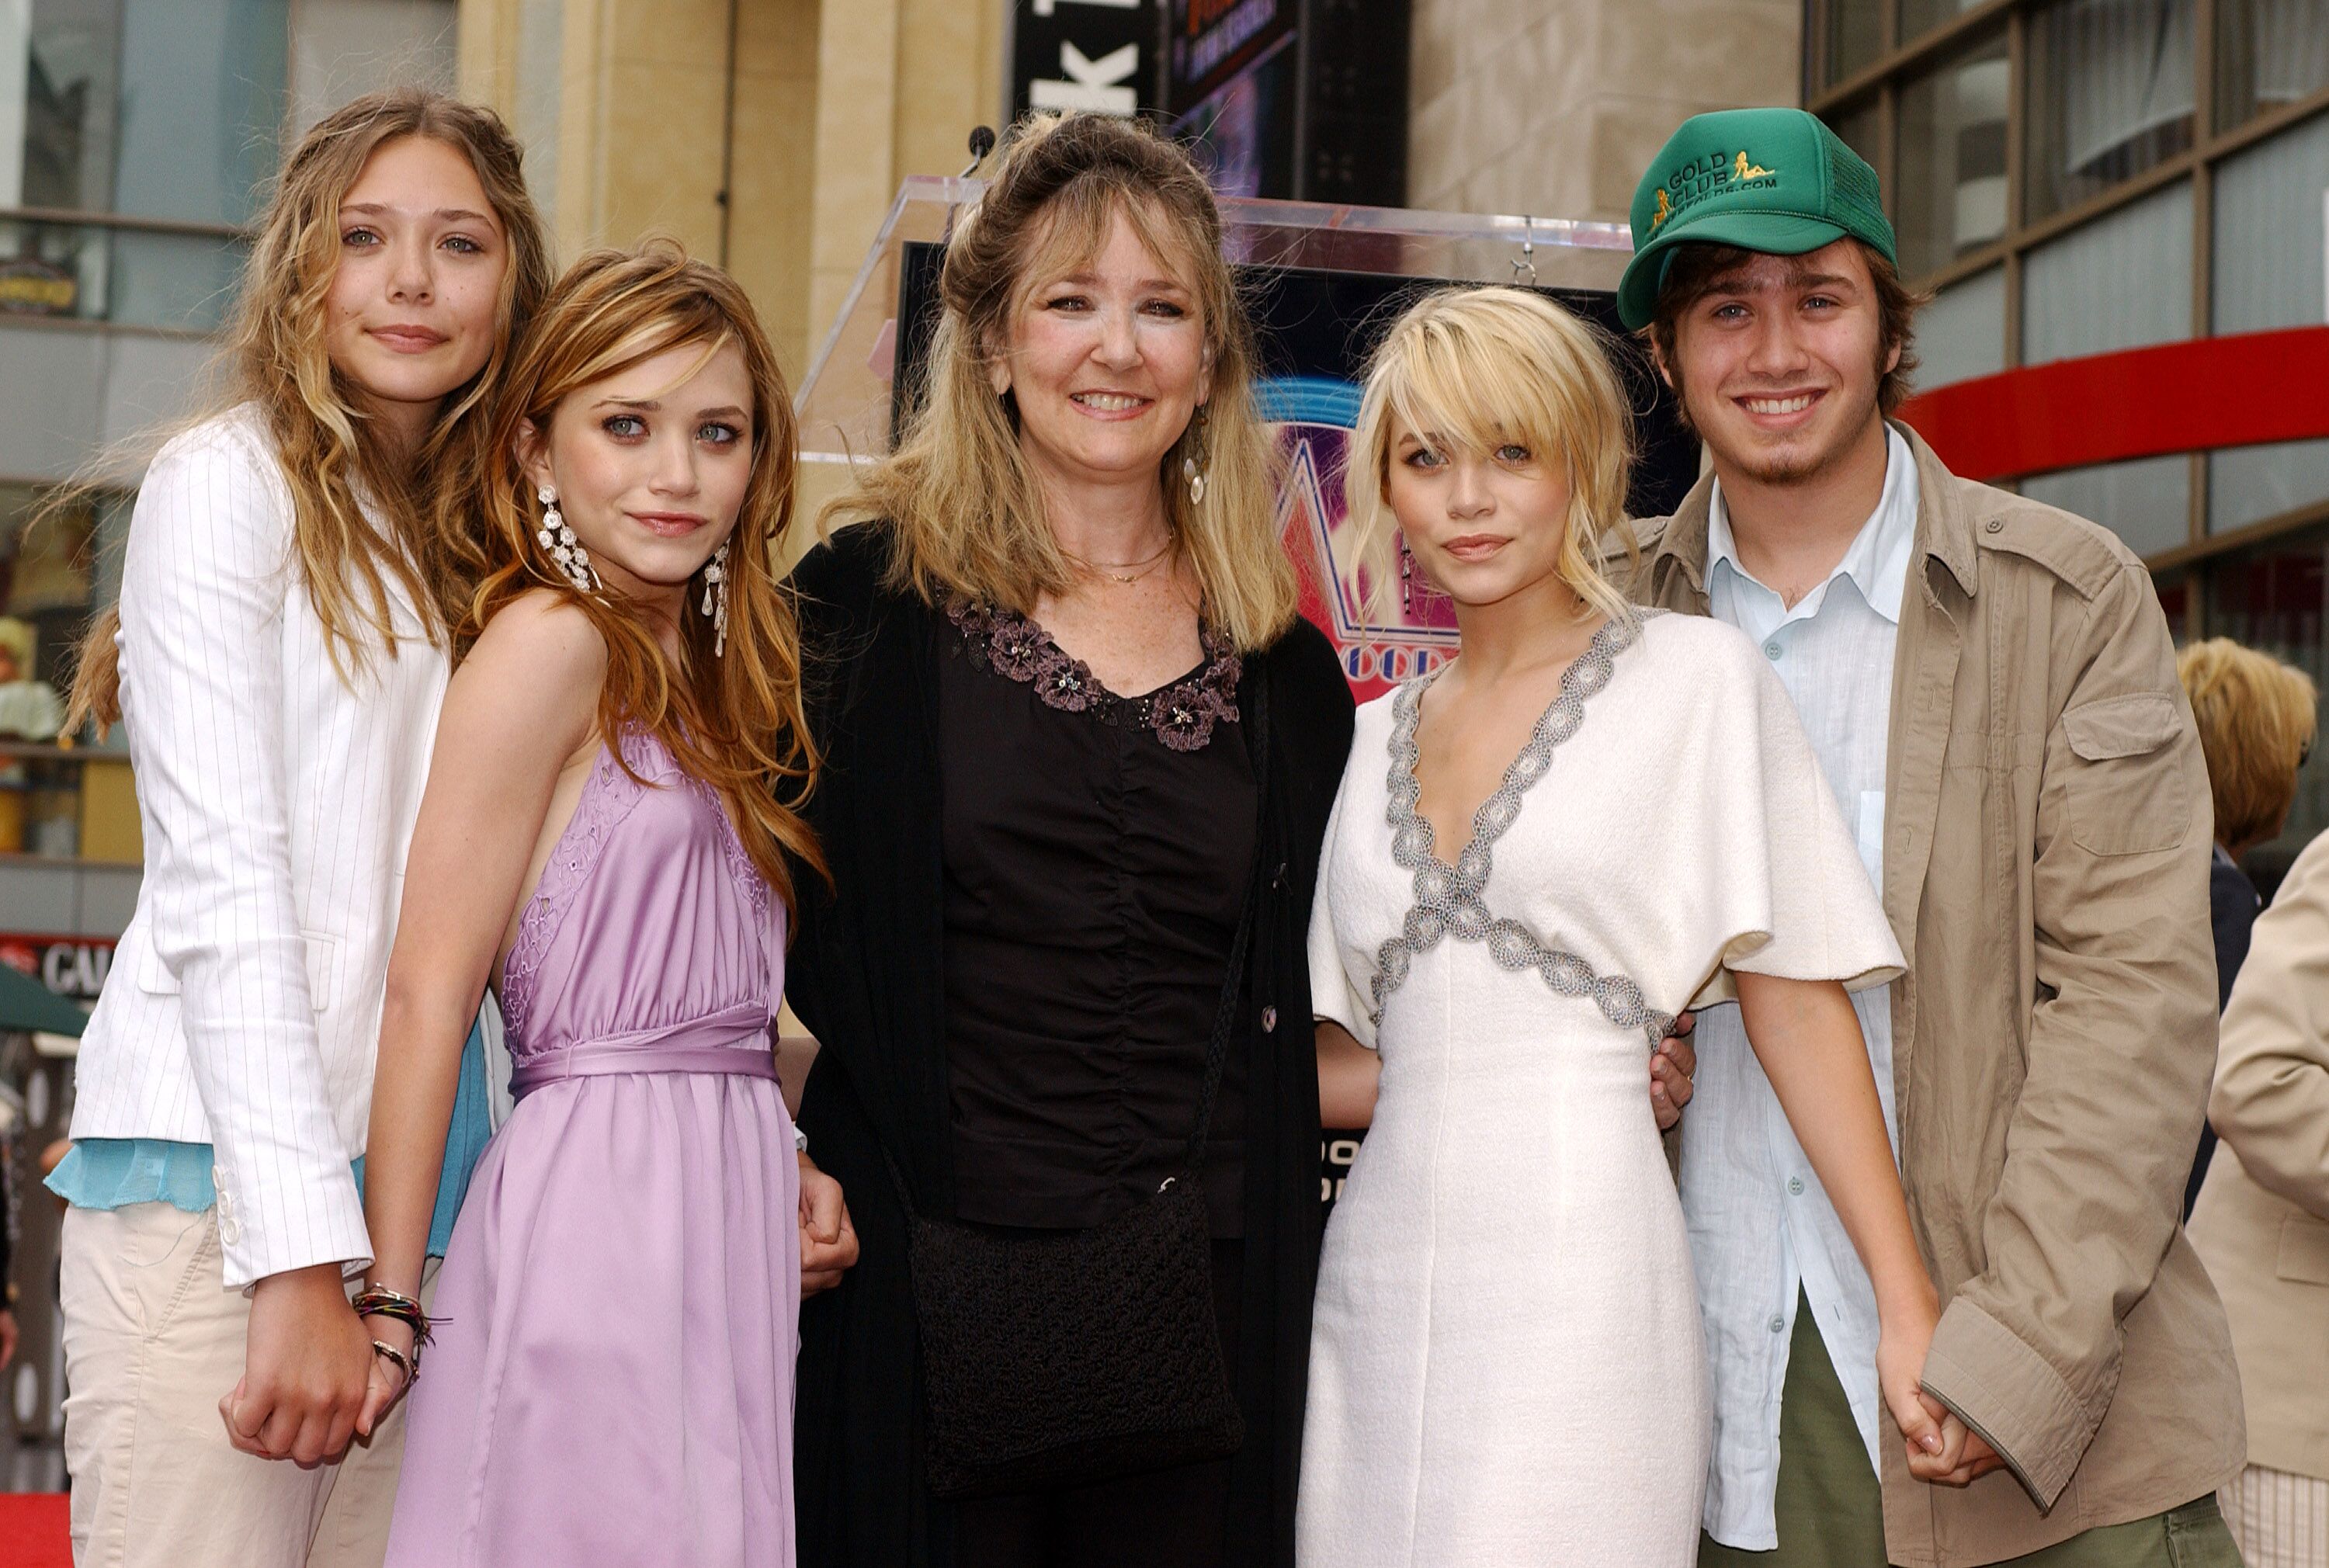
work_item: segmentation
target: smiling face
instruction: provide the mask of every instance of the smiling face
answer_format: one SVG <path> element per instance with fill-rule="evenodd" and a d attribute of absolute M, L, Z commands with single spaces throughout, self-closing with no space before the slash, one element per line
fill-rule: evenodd
<path fill-rule="evenodd" d="M 1433 586 L 1466 607 L 1491 605 L 1561 580 L 1559 570 L 1572 487 L 1557 454 L 1540 453 L 1518 441 L 1504 441 L 1489 452 L 1476 452 L 1400 423 L 1389 449 L 1385 497 L 1420 571 Z"/>
<path fill-rule="evenodd" d="M 731 342 L 706 359 L 699 343 L 666 349 L 568 394 L 555 408 L 545 434 L 531 420 L 521 425 L 521 455 L 530 484 L 554 486 L 560 508 L 606 586 L 636 599 L 674 600 L 734 529 L 752 474 L 753 390 L 742 352 Z"/>
<path fill-rule="evenodd" d="M 1675 320 L 1672 357 L 1660 356 L 1669 381 L 1681 392 L 1690 421 L 1708 444 L 1719 465 L 1767 484 L 1806 483 L 1825 473 L 1881 427 L 1879 380 L 1900 361 L 1899 346 L 1884 347 L 1880 301 L 1860 245 L 1846 239 L 1795 258 L 1756 254 L 1720 277 Z"/>
<path fill-rule="evenodd" d="M 1022 448 L 1040 474 L 1080 484 L 1146 481 L 1161 484 L 1160 464 L 1211 391 L 1204 325 L 1195 293 L 1180 268 L 1169 267 L 1151 252 L 1127 215 L 1117 213 L 1097 254 L 1067 262 L 1060 275 L 1034 275 L 1011 314 L 1008 336 L 990 368 L 990 383 L 997 394 L 1010 392 L 1017 406 Z"/>
<path fill-rule="evenodd" d="M 428 136 L 403 136 L 373 149 L 338 209 L 339 256 L 325 298 L 325 340 L 328 357 L 364 404 L 410 440 L 424 430 L 444 397 L 478 373 L 490 355 L 509 245 L 471 164 L 462 152 Z"/>

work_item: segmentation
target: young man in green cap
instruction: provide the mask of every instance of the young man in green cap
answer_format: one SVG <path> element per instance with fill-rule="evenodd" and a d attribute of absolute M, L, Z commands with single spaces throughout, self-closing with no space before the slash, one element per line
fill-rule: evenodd
<path fill-rule="evenodd" d="M 1797 704 L 1910 964 L 1908 977 L 1856 999 L 1924 1251 L 1946 1304 L 1923 1383 L 1947 1436 L 1943 1454 L 1910 1456 L 1880 1428 L 1873 1293 L 1729 1007 L 1699 1019 L 1696 1094 L 1684 1122 L 1681 1182 L 1705 1313 L 1716 1415 L 1701 1566 L 2237 1565 L 2212 1493 L 2242 1467 L 2240 1394 L 2222 1310 L 2177 1220 L 2214 1059 L 2215 996 L 2207 895 L 2211 818 L 2207 775 L 2148 573 L 2112 534 L 2063 512 L 1954 476 L 1914 433 L 1886 419 L 1906 394 L 1913 315 L 1874 173 L 1812 115 L 1753 108 L 1685 122 L 1643 179 L 1631 210 L 1636 252 L 1619 288 L 1623 320 L 1643 330 L 1712 464 L 1674 516 L 1645 525 L 1645 601 L 1737 624 L 1757 640 Z"/>

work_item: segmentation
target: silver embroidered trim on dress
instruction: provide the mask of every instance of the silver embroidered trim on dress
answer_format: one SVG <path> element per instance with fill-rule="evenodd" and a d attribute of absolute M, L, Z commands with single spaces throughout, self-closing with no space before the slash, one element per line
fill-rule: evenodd
<path fill-rule="evenodd" d="M 1370 1022 L 1379 1026 L 1389 998 L 1406 981 L 1413 958 L 1447 936 L 1485 943 L 1495 962 L 1507 971 L 1537 970 L 1555 992 L 1567 997 L 1589 997 L 1614 1024 L 1645 1030 L 1654 1048 L 1673 1026 L 1674 1017 L 1650 1007 L 1638 984 L 1623 975 L 1601 976 L 1576 953 L 1547 947 L 1521 922 L 1491 916 L 1483 898 L 1495 842 L 1517 819 L 1524 793 L 1549 772 L 1553 750 L 1581 728 L 1585 699 L 1604 689 L 1614 671 L 1615 657 L 1639 639 L 1640 623 L 1611 621 L 1601 628 L 1563 674 L 1559 693 L 1534 725 L 1530 739 L 1506 770 L 1499 785 L 1474 813 L 1471 840 L 1452 867 L 1437 857 L 1433 825 L 1419 813 L 1418 729 L 1420 699 L 1438 671 L 1404 684 L 1394 698 L 1388 810 L 1395 863 L 1414 872 L 1414 903 L 1404 918 L 1402 932 L 1381 944 L 1372 981 Z"/>

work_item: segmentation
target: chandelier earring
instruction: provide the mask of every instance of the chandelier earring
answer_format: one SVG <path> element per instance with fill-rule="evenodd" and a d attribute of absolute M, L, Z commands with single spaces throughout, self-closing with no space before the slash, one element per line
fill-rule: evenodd
<path fill-rule="evenodd" d="M 724 540 L 717 549 L 704 568 L 705 588 L 701 613 L 712 621 L 715 637 L 715 658 L 724 655 L 724 639 L 728 620 L 730 543 Z"/>
<path fill-rule="evenodd" d="M 1191 450 L 1184 456 L 1182 467 L 1192 507 L 1202 504 L 1206 488 L 1205 469 L 1199 460 L 1199 454 L 1202 451 L 1209 418 L 1206 405 L 1200 404 L 1196 409 L 1190 435 Z"/>
<path fill-rule="evenodd" d="M 1413 609 L 1413 557 L 1402 534 L 1399 540 L 1402 609 L 1410 615 Z"/>
<path fill-rule="evenodd" d="M 545 484 L 538 487 L 537 497 L 543 508 L 542 521 L 535 537 L 575 588 L 585 594 L 595 592 L 600 585 L 586 550 L 561 513 L 554 487 Z"/>

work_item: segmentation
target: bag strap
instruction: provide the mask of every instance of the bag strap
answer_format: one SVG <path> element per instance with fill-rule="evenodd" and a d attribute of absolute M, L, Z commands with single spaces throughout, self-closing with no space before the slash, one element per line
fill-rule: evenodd
<path fill-rule="evenodd" d="M 1239 1004 L 1244 990 L 1246 961 L 1263 887 L 1269 768 L 1268 677 L 1265 669 L 1253 682 L 1252 702 L 1254 748 L 1259 763 L 1255 772 L 1256 824 L 1251 876 L 1229 957 L 1227 973 L 1208 1044 L 1206 1066 L 1196 1122 L 1183 1156 L 1182 1170 L 1193 1174 L 1199 1171 L 1210 1131 L 1210 1121 L 1225 1069 L 1229 1044 L 1235 1031 Z"/>

